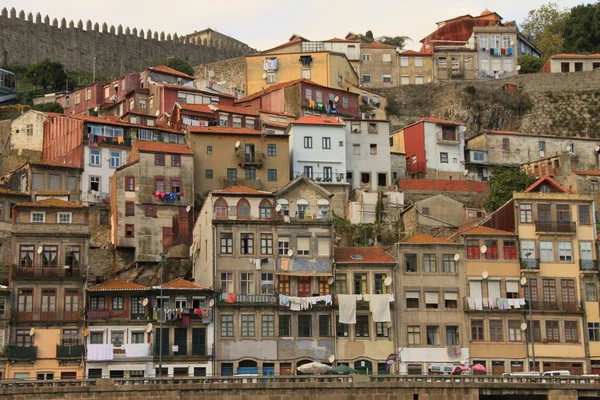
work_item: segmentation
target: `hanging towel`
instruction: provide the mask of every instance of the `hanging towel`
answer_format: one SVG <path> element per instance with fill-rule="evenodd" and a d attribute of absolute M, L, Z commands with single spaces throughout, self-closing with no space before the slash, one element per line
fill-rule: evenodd
<path fill-rule="evenodd" d="M 514 307 L 515 304 L 515 300 L 513 299 L 506 299 L 508 300 L 508 304 L 509 308 Z"/>
<path fill-rule="evenodd" d="M 517 299 L 519 300 L 519 305 L 523 306 L 527 303 L 525 303 L 525 300 L 526 299 L 522 298 Z"/>
<path fill-rule="evenodd" d="M 481 310 L 483 309 L 482 298 L 475 298 L 475 309 L 477 310 Z"/>
<path fill-rule="evenodd" d="M 117 137 L 117 143 L 119 144 L 123 144 L 124 142 L 124 138 L 122 137 Z"/>
<path fill-rule="evenodd" d="M 467 300 L 468 307 L 470 310 L 474 310 L 475 308 L 475 303 L 474 298 L 468 297 Z"/>
<path fill-rule="evenodd" d="M 488 304 L 490 309 L 492 309 L 496 308 L 496 300 L 492 298 L 488 298 Z"/>
<path fill-rule="evenodd" d="M 236 299 L 236 294 L 232 293 L 229 293 L 226 302 L 229 303 L 235 303 Z"/>
<path fill-rule="evenodd" d="M 288 267 L 289 259 L 286 257 L 282 257 L 281 262 L 281 269 L 284 271 L 288 271 Z"/>
<path fill-rule="evenodd" d="M 482 300 L 483 306 L 484 308 L 488 308 L 489 304 L 488 302 L 488 298 L 483 298 Z"/>
<path fill-rule="evenodd" d="M 389 295 L 385 294 L 374 294 L 370 295 L 369 306 L 370 311 L 372 314 L 374 322 L 391 322 L 391 318 L 389 300 Z"/>
<path fill-rule="evenodd" d="M 363 300 L 363 296 L 360 294 L 356 294 L 358 295 L 353 295 L 355 296 L 357 301 L 361 301 Z"/>
<path fill-rule="evenodd" d="M 325 303 L 326 305 L 330 305 L 334 304 L 332 302 L 332 296 L 330 295 L 326 295 L 325 298 Z"/>
<path fill-rule="evenodd" d="M 102 361 L 113 360 L 113 344 L 87 344 L 87 361 Z"/>
<path fill-rule="evenodd" d="M 289 297 L 285 295 L 280 294 L 279 297 L 279 304 L 283 306 L 287 306 L 289 302 Z"/>
<path fill-rule="evenodd" d="M 343 324 L 356 324 L 356 295 L 338 295 L 339 315 L 339 322 Z"/>
<path fill-rule="evenodd" d="M 521 308 L 520 304 L 519 299 L 514 299 L 513 307 L 516 309 L 517 309 Z"/>
<path fill-rule="evenodd" d="M 370 301 L 370 295 L 368 294 L 364 294 L 363 296 L 362 294 L 362 300 L 364 301 L 368 301 L 366 302 Z"/>
<path fill-rule="evenodd" d="M 295 311 L 300 311 L 301 309 L 301 302 L 300 298 L 296 297 L 290 297 L 290 310 Z"/>
<path fill-rule="evenodd" d="M 148 357 L 149 351 L 149 344 L 145 343 L 143 344 L 124 344 L 120 346 L 125 350 L 126 357 Z"/>
<path fill-rule="evenodd" d="M 254 260 L 255 265 L 257 270 L 260 270 L 261 268 L 262 260 L 258 258 Z"/>
<path fill-rule="evenodd" d="M 510 309 L 508 301 L 508 299 L 502 299 L 504 308 L 506 310 Z"/>

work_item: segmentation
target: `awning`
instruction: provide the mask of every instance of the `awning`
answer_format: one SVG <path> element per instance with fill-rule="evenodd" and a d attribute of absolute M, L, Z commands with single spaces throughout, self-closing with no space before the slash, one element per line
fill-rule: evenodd
<path fill-rule="evenodd" d="M 444 299 L 447 300 L 458 300 L 458 293 L 456 292 L 444 292 Z"/>
<path fill-rule="evenodd" d="M 276 275 L 280 275 L 299 276 L 325 276 L 329 277 L 334 275 L 330 272 L 326 272 L 306 271 L 275 271 Z"/>
<path fill-rule="evenodd" d="M 507 280 L 506 283 L 506 289 L 507 293 L 518 293 L 519 291 L 519 282 L 517 281 L 511 281 Z"/>

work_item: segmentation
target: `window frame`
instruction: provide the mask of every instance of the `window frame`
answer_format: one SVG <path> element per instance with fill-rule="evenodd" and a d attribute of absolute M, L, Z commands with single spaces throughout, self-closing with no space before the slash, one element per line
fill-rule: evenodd
<path fill-rule="evenodd" d="M 155 153 L 155 160 L 154 165 L 157 166 L 165 166 L 165 159 L 166 157 L 164 153 Z"/>

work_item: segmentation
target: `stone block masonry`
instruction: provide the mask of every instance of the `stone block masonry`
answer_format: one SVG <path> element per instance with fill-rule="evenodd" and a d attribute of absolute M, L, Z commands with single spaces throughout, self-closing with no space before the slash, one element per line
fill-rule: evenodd
<path fill-rule="evenodd" d="M 115 77 L 130 72 L 139 71 L 148 66 L 162 64 L 168 57 L 175 56 L 187 60 L 192 66 L 246 55 L 254 50 L 237 41 L 217 40 L 198 42 L 196 38 L 189 39 L 149 30 L 124 28 L 120 25 L 116 28 L 105 23 L 101 26 L 97 23 L 93 24 L 89 20 L 84 24 L 81 20 L 76 24 L 72 21 L 68 22 L 63 18 L 60 22 L 55 18 L 51 23 L 48 16 L 43 18 L 39 13 L 34 18 L 31 12 L 26 17 L 23 11 L 18 12 L 13 8 L 8 12 L 5 7 L 0 14 L 0 66 L 26 66 L 48 59 L 62 63 L 68 71 L 87 73 L 91 74 L 95 63 L 97 76 Z"/>

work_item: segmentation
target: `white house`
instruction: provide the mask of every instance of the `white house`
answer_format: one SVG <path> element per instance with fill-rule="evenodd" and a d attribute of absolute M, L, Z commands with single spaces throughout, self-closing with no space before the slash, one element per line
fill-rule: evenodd
<path fill-rule="evenodd" d="M 389 120 L 372 120 L 350 119 L 346 118 L 345 120 L 347 177 L 352 189 L 359 189 L 376 191 L 380 187 L 389 186 L 391 181 L 390 174 L 391 170 L 389 133 Z"/>
<path fill-rule="evenodd" d="M 46 113 L 34 110 L 29 110 L 12 121 L 10 126 L 11 128 L 9 143 L 9 148 L 19 150 L 21 149 L 26 150 L 42 151 L 44 132 L 44 121 L 48 120 L 48 115 Z"/>
<path fill-rule="evenodd" d="M 290 123 L 286 131 L 289 135 L 290 167 L 292 178 L 302 174 L 320 183 L 325 184 L 329 183 L 334 184 L 345 183 L 347 174 L 346 161 L 346 135 L 343 123 L 334 118 L 328 118 L 310 115 Z"/>

